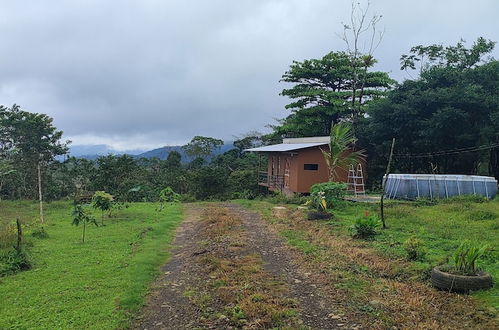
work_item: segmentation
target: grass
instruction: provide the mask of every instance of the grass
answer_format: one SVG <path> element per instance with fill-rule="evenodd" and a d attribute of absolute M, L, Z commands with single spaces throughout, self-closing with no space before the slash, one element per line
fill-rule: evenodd
<path fill-rule="evenodd" d="M 131 203 L 129 207 L 115 211 L 113 218 L 106 219 L 106 226 L 100 227 L 88 226 L 85 243 L 81 243 L 81 227 L 72 226 L 70 216 L 71 206 L 69 202 L 54 202 L 46 205 L 46 230 L 49 236 L 45 239 L 32 238 L 30 233 L 36 229 L 37 204 L 28 201 L 12 202 L 1 201 L 0 206 L 0 225 L 10 222 L 18 216 L 24 224 L 26 244 L 33 263 L 31 270 L 0 278 L 0 328 L 79 328 L 102 329 L 127 327 L 133 315 L 142 305 L 150 283 L 159 272 L 159 266 L 165 262 L 168 256 L 168 247 L 173 235 L 174 230 L 182 218 L 181 206 L 170 206 L 161 212 L 154 211 L 158 205 L 151 203 Z"/>
<path fill-rule="evenodd" d="M 378 318 L 387 318 L 385 325 L 389 325 L 390 319 L 398 307 L 388 300 L 383 300 L 390 295 L 393 302 L 400 298 L 399 304 L 413 305 L 416 310 L 425 310 L 425 300 L 434 299 L 443 303 L 448 300 L 465 309 L 471 302 L 465 297 L 449 296 L 445 298 L 427 285 L 429 273 L 432 267 L 446 262 L 465 238 L 487 244 L 492 248 L 490 255 L 479 262 L 479 266 L 487 271 L 498 281 L 499 277 L 499 253 L 497 244 L 499 240 L 499 199 L 487 202 L 481 202 L 471 198 L 460 198 L 453 200 L 443 201 L 436 203 L 412 202 L 387 202 L 385 209 L 388 228 L 379 232 L 372 241 L 351 239 L 351 227 L 357 217 L 364 216 L 366 211 L 370 214 L 377 214 L 379 205 L 373 204 L 344 202 L 333 210 L 334 218 L 329 221 L 306 221 L 296 208 L 298 205 L 287 205 L 291 210 L 287 218 L 272 216 L 272 207 L 276 205 L 265 201 L 236 200 L 237 203 L 261 213 L 287 241 L 289 245 L 301 251 L 314 269 L 328 269 L 328 273 L 337 288 L 344 289 L 345 298 L 350 299 L 355 309 L 375 310 Z M 499 287 L 496 283 L 492 289 L 472 293 L 473 303 L 480 309 L 496 315 L 499 308 Z M 425 255 L 416 261 L 408 261 L 404 243 L 408 238 L 416 238 L 422 242 Z M 383 303 L 370 306 L 370 300 Z M 384 316 L 382 310 L 393 312 Z M 398 315 L 409 311 L 399 310 Z M 428 317 L 434 312 L 428 311 Z M 474 309 L 469 305 L 468 310 Z"/>

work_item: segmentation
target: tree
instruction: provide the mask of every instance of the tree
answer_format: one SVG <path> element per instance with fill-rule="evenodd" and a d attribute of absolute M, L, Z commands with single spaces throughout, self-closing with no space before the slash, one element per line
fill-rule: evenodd
<path fill-rule="evenodd" d="M 96 226 L 98 226 L 96 219 L 92 216 L 79 204 L 75 203 L 72 213 L 73 220 L 72 223 L 73 225 L 78 226 L 81 224 L 83 225 L 82 239 L 82 243 L 86 242 L 85 241 L 85 235 L 86 227 L 87 223 L 92 223 Z"/>
<path fill-rule="evenodd" d="M 183 146 L 183 148 L 187 155 L 195 158 L 199 157 L 204 159 L 211 155 L 213 151 L 220 148 L 224 143 L 222 140 L 209 137 L 199 136 L 195 136 L 187 145 Z"/>
<path fill-rule="evenodd" d="M 331 52 L 320 59 L 306 60 L 302 62 L 294 61 L 290 68 L 283 76 L 281 81 L 295 84 L 291 88 L 282 90 L 281 94 L 295 100 L 284 108 L 291 110 L 292 114 L 285 119 L 281 125 L 276 127 L 280 134 L 297 136 L 328 135 L 332 125 L 343 120 L 355 120 L 365 112 L 365 108 L 368 102 L 383 96 L 393 83 L 386 72 L 371 72 L 367 71 L 377 62 L 372 58 L 353 59 L 347 52 Z M 352 64 L 353 60 L 362 61 L 366 71 L 362 74 L 363 84 L 361 93 L 355 95 L 353 90 L 358 84 L 354 75 L 353 68 L 360 64 Z M 357 102 L 354 110 L 351 105 L 353 100 Z"/>
<path fill-rule="evenodd" d="M 35 176 L 38 188 L 38 196 L 40 207 L 40 220 L 42 224 L 44 223 L 43 214 L 43 201 L 42 170 L 45 165 L 54 160 L 55 156 L 67 154 L 69 141 L 61 142 L 63 132 L 56 129 L 53 125 L 53 119 L 45 114 L 33 113 L 22 111 L 19 106 L 14 104 L 10 109 L 0 105 L 0 127 L 2 127 L 0 134 L 0 145 L 3 152 L 10 151 L 19 166 L 15 169 L 19 171 L 23 169 L 22 177 L 25 188 L 27 183 L 27 178 Z M 32 175 L 33 171 L 37 174 Z"/>
<path fill-rule="evenodd" d="M 101 224 L 104 225 L 104 212 L 107 211 L 111 211 L 111 210 L 113 206 L 113 202 L 114 200 L 112 195 L 103 191 L 96 191 L 92 199 L 92 204 L 94 208 L 101 210 Z"/>
<path fill-rule="evenodd" d="M 416 68 L 416 64 L 423 61 L 415 58 L 426 58 L 419 77 L 415 79 L 405 81 L 394 89 L 387 98 L 372 104 L 369 109 L 369 118 L 363 120 L 360 144 L 369 151 L 369 180 L 378 180 L 382 176 L 387 159 L 386 151 L 390 149 L 390 144 L 393 137 L 397 137 L 397 152 L 394 157 L 394 169 L 411 173 L 447 173 L 499 175 L 499 148 L 495 147 L 499 142 L 499 61 L 485 58 L 493 43 L 480 38 L 468 49 L 461 42 L 454 46 L 417 46 L 411 54 L 419 57 L 401 56 L 402 68 Z M 458 149 L 458 152 L 445 152 Z"/>
<path fill-rule="evenodd" d="M 339 124 L 334 125 L 331 129 L 330 135 L 329 150 L 321 150 L 325 159 L 329 172 L 329 181 L 334 182 L 338 177 L 338 169 L 348 170 L 349 165 L 354 165 L 365 159 L 365 155 L 364 150 L 353 151 L 353 148 L 357 139 L 354 137 L 352 129 L 352 124 L 344 122 Z"/>

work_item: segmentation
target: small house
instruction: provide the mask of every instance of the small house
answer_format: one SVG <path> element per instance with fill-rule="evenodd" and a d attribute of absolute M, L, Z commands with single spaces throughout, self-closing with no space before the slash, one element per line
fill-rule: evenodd
<path fill-rule="evenodd" d="M 321 150 L 329 151 L 330 136 L 322 136 L 318 137 L 294 138 L 283 139 L 283 143 L 279 144 L 247 149 L 248 152 L 257 152 L 267 157 L 266 170 L 259 173 L 259 184 L 273 191 L 280 191 L 286 194 L 301 193 L 308 193 L 312 185 L 319 183 L 328 181 L 328 168 Z M 348 175 L 347 171 L 339 170 L 338 175 L 335 181 L 347 182 Z"/>

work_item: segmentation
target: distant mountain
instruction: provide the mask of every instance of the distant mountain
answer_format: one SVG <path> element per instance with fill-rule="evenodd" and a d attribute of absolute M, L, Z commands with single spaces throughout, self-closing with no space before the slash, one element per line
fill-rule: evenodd
<path fill-rule="evenodd" d="M 70 147 L 70 156 L 92 160 L 94 160 L 101 156 L 112 154 L 113 155 L 121 155 L 126 154 L 136 158 L 157 158 L 161 160 L 167 159 L 168 155 L 171 151 L 178 151 L 181 155 L 182 163 L 188 163 L 193 159 L 186 155 L 182 147 L 183 146 L 167 146 L 147 151 L 143 150 L 137 150 L 117 151 L 106 145 L 75 145 Z M 225 152 L 235 148 L 232 141 L 228 141 L 219 149 L 214 152 L 213 156 L 225 153 Z"/>
<path fill-rule="evenodd" d="M 167 159 L 169 152 L 176 151 L 180 153 L 182 163 L 187 163 L 192 161 L 192 157 L 187 156 L 183 150 L 182 146 L 168 146 L 159 148 L 144 152 L 133 157 L 140 158 L 157 158 L 161 160 Z M 232 141 L 226 143 L 219 149 L 214 151 L 212 156 L 220 155 L 230 150 L 235 148 Z"/>

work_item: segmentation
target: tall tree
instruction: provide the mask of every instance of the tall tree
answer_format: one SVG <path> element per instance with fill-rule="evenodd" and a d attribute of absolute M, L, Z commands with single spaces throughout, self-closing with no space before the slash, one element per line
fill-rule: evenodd
<path fill-rule="evenodd" d="M 455 46 L 444 47 L 439 45 L 421 46 L 413 48 L 410 54 L 401 58 L 402 68 L 417 69 L 422 73 L 418 78 L 405 81 L 394 89 L 387 98 L 371 105 L 369 111 L 369 117 L 362 126 L 361 143 L 369 152 L 370 162 L 370 179 L 381 177 L 391 139 L 397 137 L 397 151 L 393 168 L 414 173 L 427 173 L 433 171 L 440 173 L 483 174 L 499 175 L 499 167 L 497 161 L 499 157 L 499 148 L 493 146 L 499 143 L 499 61 L 485 58 L 495 44 L 480 37 L 469 49 L 461 41 Z M 422 61 L 420 57 L 427 58 L 421 69 L 416 66 Z M 458 150 L 452 153 L 444 153 L 450 150 Z"/>
<path fill-rule="evenodd" d="M 204 159 L 211 155 L 213 151 L 220 148 L 225 143 L 221 140 L 210 137 L 199 136 L 195 136 L 187 145 L 183 146 L 183 148 L 187 155 L 195 158 L 199 157 Z"/>
<path fill-rule="evenodd" d="M 57 130 L 53 123 L 53 119 L 45 114 L 33 113 L 21 110 L 19 106 L 14 104 L 10 109 L 0 105 L 0 126 L 2 126 L 1 140 L 2 149 L 11 151 L 17 160 L 17 166 L 16 170 L 26 169 L 32 172 L 23 171 L 26 179 L 34 170 L 38 189 L 38 197 L 40 205 L 40 220 L 43 224 L 43 200 L 42 171 L 46 164 L 54 160 L 55 157 L 67 153 L 69 141 L 61 142 L 63 132 Z"/>
<path fill-rule="evenodd" d="M 280 94 L 295 100 L 285 108 L 291 110 L 292 114 L 285 119 L 281 125 L 276 127 L 278 132 L 285 135 L 307 136 L 316 135 L 328 135 L 332 125 L 343 120 L 353 120 L 364 113 L 366 105 L 369 101 L 383 96 L 394 81 L 390 79 L 387 73 L 381 72 L 373 72 L 367 71 L 377 62 L 371 57 L 360 58 L 354 59 L 345 52 L 331 52 L 320 59 L 313 59 L 300 62 L 294 61 L 289 70 L 283 76 L 281 81 L 294 84 L 291 88 L 285 89 Z M 352 64 L 352 61 L 361 61 L 366 70 L 362 75 L 363 82 L 362 93 L 355 94 L 356 106 L 354 112 L 351 107 L 353 88 L 358 88 L 358 83 L 354 75 L 353 68 L 360 64 Z"/>

